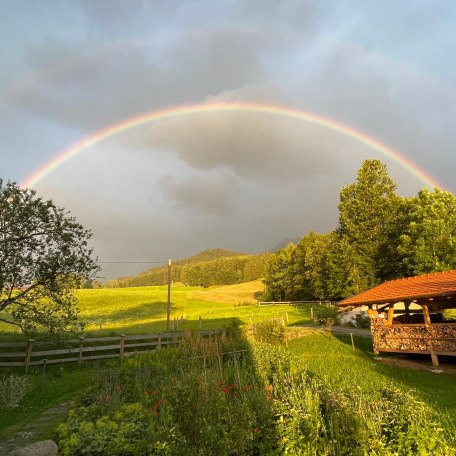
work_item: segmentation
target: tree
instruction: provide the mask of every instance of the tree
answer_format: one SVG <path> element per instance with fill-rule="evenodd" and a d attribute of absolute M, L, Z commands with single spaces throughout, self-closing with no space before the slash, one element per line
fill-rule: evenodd
<path fill-rule="evenodd" d="M 419 192 L 417 197 L 411 200 L 410 221 L 405 232 L 400 238 L 399 252 L 403 255 L 405 264 L 411 274 L 423 274 L 456 268 L 456 197 L 449 192 L 436 189 L 432 192 L 425 188 Z"/>
<path fill-rule="evenodd" d="M 294 273 L 294 258 L 296 247 L 294 244 L 290 243 L 287 247 L 276 252 L 268 259 L 265 269 L 265 282 L 267 293 L 272 299 L 280 301 L 294 299 L 293 279 Z"/>
<path fill-rule="evenodd" d="M 344 187 L 340 193 L 339 216 L 339 233 L 349 244 L 355 248 L 359 261 L 360 283 L 365 283 L 367 287 L 375 285 L 378 281 L 386 278 L 392 273 L 383 269 L 382 253 L 390 241 L 390 233 L 396 231 L 397 212 L 400 205 L 400 198 L 395 194 L 396 184 L 389 176 L 386 166 L 378 160 L 365 160 L 358 172 L 357 181 Z"/>
<path fill-rule="evenodd" d="M 70 329 L 74 329 L 77 319 L 76 300 L 74 290 L 81 282 L 81 278 L 92 279 L 99 269 L 92 255 L 92 249 L 87 246 L 92 233 L 85 229 L 62 208 L 58 207 L 50 200 L 46 201 L 36 196 L 36 192 L 29 189 L 22 189 L 12 182 L 5 184 L 0 178 L 0 310 L 2 316 L 0 320 L 20 327 L 24 330 L 44 329 L 54 334 Z"/>

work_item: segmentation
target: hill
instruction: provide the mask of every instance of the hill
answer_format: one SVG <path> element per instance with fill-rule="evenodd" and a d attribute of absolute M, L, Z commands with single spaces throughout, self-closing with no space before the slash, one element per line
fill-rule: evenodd
<path fill-rule="evenodd" d="M 209 286 L 216 285 L 226 285 L 258 279 L 263 276 L 264 264 L 268 254 L 250 255 L 223 249 L 213 249 L 203 251 L 190 257 L 173 261 L 171 273 L 172 283 L 181 282 L 187 285 Z M 163 285 L 167 283 L 167 265 L 154 267 L 137 275 L 117 278 L 108 282 L 105 286 L 109 288 Z"/>

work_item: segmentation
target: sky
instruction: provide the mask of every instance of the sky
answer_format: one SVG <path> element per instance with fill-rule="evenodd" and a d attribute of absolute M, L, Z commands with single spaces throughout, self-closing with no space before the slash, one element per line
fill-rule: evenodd
<path fill-rule="evenodd" d="M 366 135 L 395 150 L 444 189 L 456 193 L 456 127 L 456 2 L 443 1 L 379 1 L 233 0 L 220 1 L 138 0 L 19 0 L 2 3 L 0 22 L 0 178 L 22 183 L 77 142 L 133 117 L 181 106 L 221 103 L 256 103 L 294 109 L 337 122 Z M 101 277 L 106 279 L 136 273 L 171 258 L 183 258 L 209 248 L 223 248 L 249 253 L 267 251 L 285 238 L 299 238 L 311 230 L 327 232 L 337 228 L 340 188 L 354 181 L 364 159 L 379 159 L 387 165 L 401 195 L 414 195 L 428 183 L 398 161 L 348 135 L 324 126 L 285 116 L 256 112 L 204 112 L 162 119 L 120 132 L 78 152 L 32 184 L 38 194 L 69 210 L 81 224 L 93 231 L 93 249 L 102 263 Z"/>

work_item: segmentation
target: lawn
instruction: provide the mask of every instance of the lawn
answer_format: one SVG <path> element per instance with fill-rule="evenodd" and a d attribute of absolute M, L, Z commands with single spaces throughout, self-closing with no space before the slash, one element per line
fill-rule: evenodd
<path fill-rule="evenodd" d="M 376 391 L 388 385 L 393 385 L 407 391 L 412 391 L 420 399 L 429 405 L 433 412 L 433 417 L 443 425 L 448 438 L 456 443 L 456 384 L 455 377 L 447 374 L 438 374 L 426 371 L 420 371 L 384 364 L 375 360 L 372 351 L 372 344 L 369 339 L 355 338 L 356 351 L 352 350 L 350 337 L 341 335 L 336 336 L 328 332 L 311 332 L 308 336 L 290 341 L 289 346 L 290 350 L 297 355 L 308 372 L 319 377 L 323 377 L 328 384 L 346 390 L 355 394 L 359 391 L 366 393 Z"/>

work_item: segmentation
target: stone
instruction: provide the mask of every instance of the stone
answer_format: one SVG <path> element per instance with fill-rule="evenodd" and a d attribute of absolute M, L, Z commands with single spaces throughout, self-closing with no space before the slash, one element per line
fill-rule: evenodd
<path fill-rule="evenodd" d="M 56 443 L 51 440 L 46 440 L 44 441 L 36 442 L 29 445 L 21 449 L 16 450 L 10 453 L 9 456 L 56 456 L 58 452 L 58 448 Z"/>

